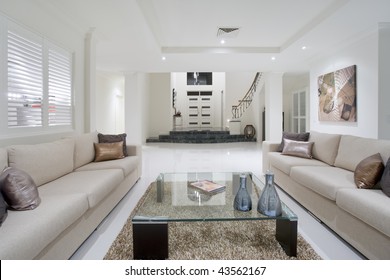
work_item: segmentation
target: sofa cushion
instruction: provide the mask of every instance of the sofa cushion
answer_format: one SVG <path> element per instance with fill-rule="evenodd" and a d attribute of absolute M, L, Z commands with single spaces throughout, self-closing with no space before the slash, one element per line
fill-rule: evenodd
<path fill-rule="evenodd" d="M 284 147 L 282 153 L 284 155 L 288 155 L 311 159 L 312 157 L 312 148 L 314 143 L 313 142 L 293 141 L 295 140 L 284 139 Z"/>
<path fill-rule="evenodd" d="M 365 158 L 379 152 L 381 154 L 383 162 L 386 162 L 390 155 L 390 141 L 373 139 L 366 138 L 348 135 L 342 135 L 340 142 L 339 148 L 335 162 L 335 166 L 343 168 L 354 171 L 359 162 Z"/>
<path fill-rule="evenodd" d="M 342 209 L 388 236 L 390 236 L 390 198 L 385 195 L 381 190 L 353 189 L 340 189 L 337 195 L 336 204 Z"/>
<path fill-rule="evenodd" d="M 75 137 L 74 161 L 74 167 L 77 168 L 93 161 L 95 157 L 94 143 L 98 143 L 98 141 L 97 132 L 90 132 L 92 133 L 87 133 L 79 135 Z"/>
<path fill-rule="evenodd" d="M 124 179 L 123 173 L 121 169 L 110 169 L 108 170 L 97 170 L 91 171 L 73 172 L 54 181 L 41 186 L 46 194 L 59 195 L 66 195 L 76 193 L 87 194 L 89 208 L 93 208 L 116 188 Z"/>
<path fill-rule="evenodd" d="M 3 224 L 0 231 L 0 259 L 32 259 L 37 255 L 66 229 L 81 217 L 88 210 L 88 202 L 85 194 L 77 193 L 66 195 L 47 195 L 39 188 L 40 195 L 42 199 L 40 206 L 33 210 L 29 211 L 8 211 L 8 217 Z"/>
<path fill-rule="evenodd" d="M 376 184 L 381 178 L 384 169 L 384 165 L 382 161 L 381 154 L 377 153 L 362 160 L 357 166 L 354 172 L 354 177 L 355 183 L 358 188 L 373 188 Z"/>
<path fill-rule="evenodd" d="M 343 169 L 329 166 L 296 166 L 291 168 L 291 172 L 290 177 L 295 181 L 317 193 L 331 200 L 336 201 L 336 196 L 339 189 L 346 188 L 352 188 L 356 189 L 353 176 L 353 172 L 348 171 Z"/>
<path fill-rule="evenodd" d="M 37 186 L 47 183 L 73 171 L 74 167 L 74 160 L 73 156 L 74 150 L 74 139 L 64 139 L 57 141 L 33 145 L 14 145 L 8 147 L 9 166 L 20 169 L 28 173 L 33 179 Z"/>
<path fill-rule="evenodd" d="M 280 154 L 282 153 L 274 152 L 270 152 L 272 153 L 268 153 L 269 165 L 274 167 L 280 170 L 288 175 L 290 175 L 291 168 L 295 166 L 329 166 L 323 162 L 317 160 L 304 158 L 285 155 Z"/>
<path fill-rule="evenodd" d="M 312 150 L 313 158 L 320 160 L 330 165 L 334 165 L 335 160 L 338 150 L 341 135 L 337 134 L 331 134 L 323 133 L 312 131 L 310 133 L 309 141 L 314 143 Z"/>
<path fill-rule="evenodd" d="M 4 200 L 3 196 L 0 191 L 0 228 L 2 224 L 5 220 L 8 214 L 8 208 L 6 202 Z"/>
<path fill-rule="evenodd" d="M 8 167 L 8 156 L 7 149 L 3 148 L 0 148 L 0 170 L 2 170 L 6 167 Z"/>
<path fill-rule="evenodd" d="M 277 152 L 282 152 L 284 147 L 284 141 L 285 139 L 297 141 L 308 141 L 310 133 L 309 132 L 301 133 L 283 132 L 282 139 L 280 144 L 277 150 Z"/>
<path fill-rule="evenodd" d="M 124 157 L 123 150 L 123 142 L 121 141 L 122 142 L 104 143 L 94 143 L 95 154 L 95 158 L 94 161 L 97 162 L 109 160 L 113 160 L 120 159 Z"/>
<path fill-rule="evenodd" d="M 124 157 L 125 156 L 128 156 L 127 149 L 126 139 L 127 135 L 126 133 L 118 134 L 117 135 L 107 134 L 98 133 L 98 139 L 99 143 L 108 143 L 123 142 L 123 147 L 122 145 Z"/>
<path fill-rule="evenodd" d="M 382 190 L 386 195 L 390 197 L 390 158 L 389 158 L 386 164 L 384 171 L 380 180 L 378 184 L 378 187 L 382 189 Z"/>
<path fill-rule="evenodd" d="M 22 170 L 12 167 L 8 167 L 3 170 L 0 176 L 0 188 L 5 200 L 9 206 L 11 208 L 15 210 L 30 210 L 34 209 L 39 206 L 41 200 L 38 193 L 37 187 L 31 176 Z"/>
<path fill-rule="evenodd" d="M 140 160 L 141 159 L 137 156 L 129 156 L 124 158 L 116 160 L 107 161 L 99 162 L 92 162 L 81 167 L 75 170 L 76 171 L 100 170 L 109 169 L 120 169 L 123 171 L 123 175 L 126 177 L 127 176 L 137 168 Z"/>

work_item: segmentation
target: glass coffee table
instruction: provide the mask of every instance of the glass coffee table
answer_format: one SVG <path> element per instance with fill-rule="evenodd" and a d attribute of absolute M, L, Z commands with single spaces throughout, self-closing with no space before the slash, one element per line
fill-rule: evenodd
<path fill-rule="evenodd" d="M 261 220 L 275 220 L 276 224 L 275 238 L 281 245 L 288 256 L 296 256 L 297 250 L 297 228 L 298 218 L 282 201 L 282 215 L 277 217 L 269 217 L 259 213 L 257 209 L 257 203 L 264 185 L 260 180 L 251 173 L 246 172 L 247 189 L 252 199 L 252 210 L 245 212 L 235 210 L 233 206 L 235 196 L 239 187 L 240 173 L 233 173 L 204 172 L 202 173 L 167 173 L 159 175 L 156 181 L 152 183 L 134 215 L 132 219 L 134 259 L 168 259 L 168 225 L 172 222 L 204 222 L 250 220 L 254 222 Z M 206 180 L 227 187 L 221 191 L 214 194 L 210 194 L 193 187 L 191 183 Z"/>

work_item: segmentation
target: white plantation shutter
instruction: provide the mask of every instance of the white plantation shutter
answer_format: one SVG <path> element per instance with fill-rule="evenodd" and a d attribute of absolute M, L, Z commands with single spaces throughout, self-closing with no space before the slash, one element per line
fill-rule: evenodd
<path fill-rule="evenodd" d="M 72 128 L 73 124 L 73 98 L 72 94 L 73 88 L 73 53 L 57 46 L 40 35 L 35 33 L 0 15 L 0 135 L 15 134 L 21 135 L 43 131 L 57 131 Z"/>
<path fill-rule="evenodd" d="M 72 125 L 72 58 L 70 54 L 59 50 L 58 49 L 49 47 L 48 56 L 48 122 L 49 126 L 64 125 Z"/>
<path fill-rule="evenodd" d="M 8 127 L 29 127 L 42 126 L 42 111 L 43 89 L 43 47 L 40 42 L 19 34 L 12 30 L 8 30 L 7 39 L 7 57 L 8 61 L 7 65 L 8 73 L 7 79 L 8 101 Z"/>

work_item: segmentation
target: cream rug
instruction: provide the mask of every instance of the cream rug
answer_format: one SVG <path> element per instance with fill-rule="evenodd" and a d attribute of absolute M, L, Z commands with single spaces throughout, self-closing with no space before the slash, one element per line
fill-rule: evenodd
<path fill-rule="evenodd" d="M 176 260 L 210 260 L 214 259 L 229 260 L 256 260 L 260 259 L 269 260 L 287 260 L 291 259 L 306 260 L 317 260 L 321 259 L 306 241 L 298 233 L 297 257 L 288 257 L 283 250 L 275 238 L 275 221 L 269 220 L 262 221 L 235 221 L 213 222 L 175 222 L 169 223 L 169 230 L 168 234 L 169 242 L 169 259 Z M 107 260 L 128 260 L 133 259 L 132 225 L 131 220 L 136 210 L 134 210 L 119 234 L 110 247 L 104 259 Z M 138 203 L 136 209 L 141 205 L 145 197 L 145 194 Z"/>

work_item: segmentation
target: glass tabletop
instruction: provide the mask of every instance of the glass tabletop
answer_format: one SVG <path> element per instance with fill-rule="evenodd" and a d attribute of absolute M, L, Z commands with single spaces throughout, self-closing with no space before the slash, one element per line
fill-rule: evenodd
<path fill-rule="evenodd" d="M 264 185 L 256 176 L 249 172 L 242 173 L 228 172 L 203 172 L 201 173 L 165 173 L 159 175 L 156 181 L 151 184 L 145 195 L 140 202 L 133 217 L 133 222 L 175 222 L 182 221 L 187 222 L 206 221 L 251 220 L 280 219 L 286 219 L 292 221 L 297 220 L 297 216 L 282 202 L 282 215 L 277 217 L 271 217 L 263 215 L 257 211 L 257 203 Z M 251 197 L 252 203 L 252 210 L 245 212 L 239 211 L 234 209 L 234 199 L 240 185 L 240 177 L 243 173 L 246 177 L 246 187 Z M 216 185 L 222 187 L 211 193 L 200 189 L 196 186 L 203 182 L 210 183 L 212 187 Z"/>

